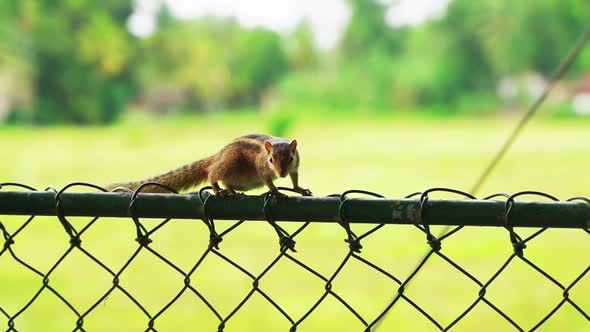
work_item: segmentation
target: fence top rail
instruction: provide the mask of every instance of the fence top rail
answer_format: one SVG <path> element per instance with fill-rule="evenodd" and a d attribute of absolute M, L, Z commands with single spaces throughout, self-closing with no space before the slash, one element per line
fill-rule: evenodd
<path fill-rule="evenodd" d="M 473 226 L 489 226 L 504 227 L 508 226 L 519 227 L 590 228 L 590 205 L 587 200 L 565 201 L 525 201 L 511 197 L 505 200 L 454 199 L 430 199 L 424 200 L 424 196 L 410 199 L 345 196 L 309 197 L 291 197 L 280 200 L 270 199 L 266 196 L 241 195 L 219 198 L 204 192 L 200 194 L 140 194 L 135 197 L 131 193 L 113 192 L 66 192 L 58 193 L 47 191 L 10 191 L 0 190 L 0 215 L 36 215 L 54 216 L 60 214 L 67 216 L 160 218 L 188 219 L 251 220 L 302 221 L 396 224 L 458 225 Z"/>

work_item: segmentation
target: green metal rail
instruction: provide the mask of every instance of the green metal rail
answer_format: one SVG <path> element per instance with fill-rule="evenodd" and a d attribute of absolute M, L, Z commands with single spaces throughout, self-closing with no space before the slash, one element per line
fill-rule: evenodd
<path fill-rule="evenodd" d="M 396 199 L 347 197 L 344 203 L 337 197 L 290 197 L 287 199 L 270 202 L 268 208 L 276 220 L 293 221 L 339 222 L 344 214 L 347 222 L 358 223 L 411 224 L 426 222 L 430 225 L 505 226 L 506 202 L 497 200 L 447 200 L 429 199 L 422 208 L 427 209 L 427 220 L 422 221 L 420 217 L 420 199 Z M 590 228 L 590 204 L 580 201 L 515 201 L 510 210 L 510 225 L 516 227 Z M 102 193 L 64 192 L 59 197 L 62 214 L 70 216 L 131 217 L 130 204 L 132 200 L 132 193 Z M 202 219 L 206 217 L 203 200 L 196 194 L 140 194 L 135 200 L 133 213 L 138 217 L 152 218 Z M 52 192 L 30 191 L 0 191 L 0 215 L 40 215 L 55 216 L 57 212 L 56 202 L 57 194 Z M 230 219 L 267 220 L 265 213 L 265 197 L 240 195 L 222 198 L 209 197 L 206 204 L 207 216 L 213 219 Z"/>

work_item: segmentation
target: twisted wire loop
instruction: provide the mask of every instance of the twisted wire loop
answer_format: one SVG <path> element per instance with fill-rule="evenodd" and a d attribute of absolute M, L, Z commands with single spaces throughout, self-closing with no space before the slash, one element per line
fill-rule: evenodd
<path fill-rule="evenodd" d="M 75 247 L 80 247 L 81 243 L 80 235 L 84 232 L 97 221 L 99 217 L 94 218 L 79 232 L 67 219 L 64 213 L 63 203 L 61 199 L 62 195 L 67 189 L 77 186 L 88 187 L 105 192 L 107 190 L 97 185 L 81 182 L 76 182 L 67 185 L 55 194 L 55 199 L 56 213 L 58 218 L 64 229 L 70 238 L 70 244 Z"/>
<path fill-rule="evenodd" d="M 436 319 L 409 299 L 405 294 L 411 282 L 418 274 L 429 260 L 435 255 L 439 256 L 453 267 L 473 281 L 479 283 L 476 278 L 441 252 L 442 248 L 442 241 L 459 231 L 464 226 L 458 226 L 449 232 L 438 238 L 432 234 L 428 220 L 428 208 L 429 194 L 435 192 L 445 192 L 455 194 L 472 199 L 476 199 L 473 195 L 455 189 L 447 188 L 438 187 L 428 189 L 422 192 L 414 192 L 404 197 L 407 198 L 413 198 L 419 196 L 419 208 L 418 217 L 414 226 L 426 234 L 427 243 L 430 247 L 426 255 L 420 261 L 411 273 L 405 280 L 398 282 L 398 287 L 392 299 L 378 317 L 372 322 L 370 326 L 377 326 L 399 301 L 400 299 L 404 299 L 414 307 L 434 325 L 441 330 L 447 330 L 450 326 L 446 328 Z M 455 324 L 451 323 L 451 326 Z"/>
<path fill-rule="evenodd" d="M 198 196 L 201 201 L 203 206 L 204 216 L 202 220 L 207 227 L 209 231 L 209 247 L 212 248 L 219 249 L 219 245 L 223 240 L 222 235 L 218 234 L 215 228 L 215 224 L 214 220 L 210 216 L 210 199 L 213 195 L 206 190 L 210 190 L 214 189 L 210 186 L 202 187 L 198 192 Z"/>
<path fill-rule="evenodd" d="M 354 209 L 359 200 L 353 201 L 353 196 L 365 196 L 371 199 L 383 199 L 381 194 L 364 190 L 349 190 L 339 194 L 329 195 L 337 209 L 334 213 L 339 228 L 345 230 L 344 258 L 335 262 L 335 269 L 327 273 L 320 272 L 303 260 L 296 248 L 296 240 L 314 222 L 310 220 L 300 222 L 292 232 L 287 231 L 277 216 L 280 206 L 293 202 L 276 199 L 270 192 L 258 196 L 262 203 L 263 230 L 271 231 L 278 239 L 278 250 L 259 270 L 254 271 L 221 250 L 220 244 L 229 233 L 238 232 L 247 221 L 243 218 L 224 227 L 220 220 L 218 226 L 213 218 L 218 208 L 218 198 L 212 194 L 211 187 L 205 187 L 194 193 L 203 224 L 209 236 L 209 243 L 204 243 L 202 253 L 196 255 L 188 267 L 182 268 L 170 257 L 157 250 L 155 233 L 166 227 L 173 227 L 169 217 L 149 227 L 139 216 L 148 217 L 142 209 L 142 190 L 148 186 L 159 186 L 176 195 L 174 190 L 157 183 L 146 183 L 134 191 L 118 187 L 112 191 L 129 194 L 128 214 L 133 222 L 136 247 L 125 257 L 122 266 L 116 269 L 108 266 L 86 248 L 83 239 L 86 232 L 100 221 L 100 215 L 82 223 L 72 222 L 65 211 L 71 211 L 70 200 L 65 200 L 65 194 L 71 187 L 81 187 L 104 192 L 104 188 L 89 183 L 75 182 L 58 191 L 49 186 L 45 191 L 54 193 L 55 214 L 70 243 L 48 269 L 38 269 L 18 255 L 14 245 L 24 236 L 23 231 L 35 221 L 35 215 L 28 216 L 25 221 L 13 228 L 12 221 L 0 220 L 1 247 L 0 257 L 8 257 L 40 279 L 41 285 L 27 301 L 15 310 L 9 310 L 0 297 L 0 319 L 7 321 L 6 331 L 15 332 L 24 313 L 45 293 L 51 294 L 75 316 L 73 331 L 88 331 L 88 316 L 98 315 L 97 310 L 114 293 L 121 294 L 136 307 L 146 319 L 145 331 L 158 331 L 160 319 L 186 294 L 194 297 L 206 307 L 219 332 L 234 324 L 234 318 L 255 296 L 269 304 L 289 325 L 289 331 L 306 330 L 301 328 L 302 323 L 310 318 L 330 298 L 345 309 L 341 315 L 348 315 L 360 324 L 364 331 L 377 331 L 387 315 L 394 314 L 402 302 L 412 308 L 417 315 L 426 318 L 432 328 L 442 331 L 452 330 L 478 306 L 486 306 L 505 321 L 516 331 L 533 331 L 542 326 L 564 306 L 569 306 L 590 324 L 588 309 L 577 298 L 581 282 L 590 277 L 590 265 L 576 271 L 573 280 L 563 283 L 525 256 L 524 251 L 542 234 L 546 233 L 551 227 L 541 227 L 526 238 L 517 233 L 514 221 L 518 217 L 519 205 L 517 198 L 526 195 L 538 196 L 553 201 L 559 201 L 553 196 L 537 191 L 524 191 L 513 194 L 499 193 L 487 196 L 484 200 L 502 200 L 503 214 L 498 216 L 498 226 L 503 226 L 508 232 L 512 253 L 494 271 L 491 277 L 480 278 L 445 253 L 444 243 L 467 226 L 459 224 L 447 232 L 438 236 L 434 235 L 430 225 L 441 224 L 435 219 L 436 201 L 431 198 L 434 193 L 452 194 L 471 201 L 476 198 L 465 192 L 448 188 L 433 188 L 408 194 L 405 198 L 415 203 L 415 214 L 410 218 L 412 226 L 425 235 L 428 252 L 407 276 L 402 277 L 371 260 L 364 252 L 364 246 L 370 247 L 372 242 L 365 240 L 387 227 L 397 227 L 386 222 L 377 223 L 363 232 L 359 232 L 353 221 L 359 222 Z M 533 326 L 523 326 L 510 311 L 502 307 L 488 296 L 488 291 L 513 262 L 519 260 L 525 263 L 528 268 L 550 284 L 546 287 L 559 290 L 561 297 Z M 429 310 L 409 292 L 413 280 L 419 279 L 425 265 L 431 260 L 440 260 L 464 277 L 479 289 L 472 300 L 446 321 Z M 64 295 L 65 289 L 49 281 L 57 268 L 76 250 L 109 276 L 111 282 L 107 289 L 86 307 L 74 305 L 70 296 Z M 156 308 L 149 310 L 139 297 L 120 283 L 141 253 L 163 262 L 180 280 L 172 297 Z M 392 287 L 391 296 L 377 312 L 369 313 L 360 310 L 360 306 L 345 295 L 336 280 L 350 271 L 344 269 L 352 263 L 361 265 L 373 274 L 384 277 Z M 303 272 L 310 278 L 318 281 L 324 286 L 318 296 L 304 304 L 303 312 L 296 314 L 288 309 L 286 300 L 269 289 L 270 272 L 277 268 L 279 261 Z M 229 308 L 221 310 L 215 298 L 201 284 L 193 281 L 206 260 L 217 260 L 248 280 L 251 284 L 243 296 L 239 296 Z M 38 191 L 33 187 L 9 182 L 0 184 L 0 190 L 13 187 L 19 190 Z M 590 206 L 590 198 L 579 196 L 566 200 Z M 580 230 L 590 235 L 590 219 Z M 364 275 L 359 275 L 359 291 L 362 292 Z M 284 192 L 293 193 L 289 188 L 278 188 Z M 236 324 L 231 330 L 241 329 Z"/>
<path fill-rule="evenodd" d="M 590 206 L 590 198 L 581 196 L 576 196 L 568 199 L 565 201 L 574 202 L 582 202 Z M 585 225 L 582 229 L 588 233 L 590 234 L 590 219 L 587 219 Z"/>
<path fill-rule="evenodd" d="M 504 219 L 505 223 L 505 227 L 509 232 L 510 240 L 512 244 L 515 254 L 520 258 L 524 258 L 524 249 L 526 249 L 526 242 L 540 234 L 544 232 L 548 228 L 543 228 L 524 241 L 514 230 L 512 223 L 512 214 L 515 203 L 515 198 L 520 196 L 527 195 L 536 195 L 544 197 L 550 199 L 554 201 L 558 201 L 560 200 L 551 195 L 542 192 L 534 191 L 523 191 L 512 195 L 507 198 L 505 205 L 505 215 Z"/>
<path fill-rule="evenodd" d="M 15 237 L 32 222 L 35 216 L 30 216 L 26 220 L 14 233 L 10 233 L 4 224 L 0 220 L 0 231 L 2 231 L 4 242 L 2 249 L 0 251 L 0 258 L 6 252 L 8 252 L 12 258 L 30 271 L 43 278 L 43 273 L 39 271 L 23 260 L 19 258 L 13 250 L 12 245 L 15 244 Z M 7 318 L 7 326 L 8 324 L 7 332 L 16 332 L 15 323 L 14 321 L 33 303 L 43 289 L 42 287 L 26 304 L 13 315 L 9 314 L 7 310 L 4 309 L 0 302 L 0 311 L 5 318 Z M 11 182 L 6 182 L 4 183 L 0 183 L 0 190 L 4 189 L 7 187 L 16 187 L 20 189 L 25 189 L 31 191 L 37 191 L 36 188 L 23 184 Z"/>
<path fill-rule="evenodd" d="M 296 252 L 295 247 L 296 242 L 294 238 L 309 226 L 310 222 L 306 222 L 296 230 L 293 234 L 289 234 L 285 229 L 278 225 L 273 213 L 272 208 L 273 202 L 276 202 L 276 199 L 270 191 L 261 195 L 264 199 L 263 210 L 264 215 L 267 222 L 273 228 L 279 239 L 279 253 L 257 276 L 242 267 L 225 256 L 223 258 L 243 273 L 252 280 L 252 287 L 244 297 L 234 308 L 221 322 L 218 327 L 218 332 L 222 332 L 228 322 L 249 300 L 255 293 L 259 294 L 281 314 L 284 318 L 288 320 L 291 325 L 291 331 L 295 331 L 297 327 L 295 320 L 265 291 L 260 287 L 260 283 L 263 277 L 267 275 L 275 265 L 285 257 L 288 257 L 287 251 Z M 287 191 L 295 193 L 297 192 L 289 188 L 278 187 L 279 191 Z M 239 221 L 240 225 L 244 220 Z"/>
<path fill-rule="evenodd" d="M 274 216 L 272 212 L 272 204 L 273 200 L 276 201 L 276 199 L 270 191 L 262 195 L 264 198 L 263 211 L 266 221 L 271 225 L 277 234 L 279 241 L 279 250 L 282 251 L 287 249 L 293 252 L 296 252 L 295 247 L 296 243 L 291 235 L 283 228 L 278 225 Z M 294 193 L 298 193 L 296 191 L 290 188 L 280 187 L 278 189 L 281 191 L 286 191 Z M 310 195 L 306 195 L 302 194 L 302 196 L 312 196 Z"/>
<path fill-rule="evenodd" d="M 294 323 L 290 330 L 290 332 L 296 331 L 297 327 L 312 314 L 329 295 L 333 297 L 348 309 L 364 326 L 368 325 L 367 321 L 348 302 L 333 289 L 333 282 L 348 262 L 353 255 L 354 252 L 359 252 L 362 247 L 357 240 L 357 236 L 352 231 L 348 222 L 344 216 L 343 209 L 343 202 L 346 201 L 346 194 L 351 193 L 352 191 L 341 194 L 333 194 L 328 197 L 337 197 L 340 199 L 340 203 L 338 211 L 339 223 L 345 230 L 347 234 L 347 238 L 345 240 L 349 245 L 349 251 L 335 270 L 330 277 L 326 277 L 318 272 L 314 270 L 307 265 L 291 256 L 288 256 L 290 259 L 320 279 L 324 282 L 324 292 L 312 305 L 297 322 Z M 366 193 L 363 191 L 359 191 L 357 192 Z"/>
<path fill-rule="evenodd" d="M 84 186 L 106 191 L 100 187 L 89 183 L 76 182 L 68 185 L 60 191 L 56 193 L 55 198 L 56 213 L 61 223 L 69 237 L 70 246 L 50 268 L 45 274 L 41 272 L 19 258 L 16 255 L 10 248 L 5 248 L 10 251 L 12 257 L 22 265 L 42 278 L 42 286 L 33 296 L 16 314 L 11 316 L 8 323 L 9 327 L 8 331 L 17 331 L 14 327 L 14 320 L 32 305 L 35 300 L 47 289 L 66 305 L 77 317 L 75 331 L 85 331 L 83 324 L 83 315 L 73 306 L 69 300 L 55 289 L 50 283 L 50 276 L 55 270 L 74 249 L 79 250 L 92 260 L 99 262 L 93 255 L 84 250 L 81 246 L 81 235 L 91 227 L 98 219 L 98 217 L 93 218 L 84 228 L 79 231 L 67 220 L 63 212 L 63 205 L 61 201 L 61 195 L 69 188 L 75 186 Z M 32 216 L 10 237 L 12 245 L 14 242 L 13 237 L 30 224 L 34 217 Z M 16 186 L 34 191 L 37 190 L 29 186 L 16 184 Z M 45 189 L 49 191 L 53 189 L 49 187 Z M 4 232 L 6 227 L 2 227 Z M 0 252 L 1 257 L 3 252 Z"/>
<path fill-rule="evenodd" d="M 2 250 L 0 252 L 0 256 L 7 250 L 9 250 L 11 245 L 15 244 L 14 237 L 20 232 L 33 220 L 34 216 L 31 216 L 26 222 L 21 225 L 14 234 L 10 234 L 2 222 L 0 220 L 0 229 L 4 238 L 4 242 Z M 37 189 L 33 187 L 24 184 L 10 182 L 0 183 L 0 191 L 6 187 L 15 187 L 32 191 L 37 191 Z M 2 310 L 1 306 L 0 310 Z"/>
<path fill-rule="evenodd" d="M 170 222 L 171 218 L 167 218 L 149 230 L 142 224 L 136 214 L 137 203 L 142 197 L 138 195 L 145 186 L 158 186 L 163 188 L 174 194 L 178 194 L 178 192 L 171 188 L 156 182 L 142 184 L 133 194 L 129 209 L 129 213 L 133 220 L 136 227 L 137 236 L 136 240 L 140 246 L 137 249 L 124 265 L 117 275 L 117 282 L 119 276 L 132 262 L 142 250 L 146 250 L 182 276 L 182 287 L 175 296 L 153 315 L 134 298 L 128 295 L 135 304 L 139 306 L 148 319 L 147 327 L 145 331 L 157 331 L 155 326 L 156 320 L 162 316 L 185 292 L 190 292 L 199 298 L 213 314 L 218 320 L 222 320 L 221 316 L 208 299 L 196 288 L 191 284 L 191 277 L 207 256 L 221 242 L 221 238 L 215 231 L 213 220 L 203 220 L 207 226 L 211 233 L 209 246 L 189 271 L 186 272 L 166 257 L 149 246 L 153 241 L 150 236 Z M 209 197 L 205 191 L 208 187 L 204 187 L 199 193 L 199 197 L 207 196 L 205 200 Z M 218 242 L 214 242 L 216 238 L 220 238 Z"/>
<path fill-rule="evenodd" d="M 517 257 L 553 284 L 561 289 L 563 299 L 556 305 L 536 324 L 529 331 L 535 331 L 548 320 L 552 316 L 553 316 L 562 305 L 567 302 L 589 321 L 590 316 L 579 307 L 569 296 L 569 290 L 588 272 L 588 268 L 575 280 L 567 287 L 550 275 L 540 267 L 528 259 L 524 255 L 524 251 L 527 247 L 527 243 L 541 234 L 545 232 L 548 228 L 544 227 L 534 233 L 528 237 L 524 239 L 515 232 L 511 220 L 512 214 L 517 204 L 514 198 L 525 195 L 534 195 L 543 197 L 555 201 L 560 201 L 556 197 L 539 191 L 522 191 L 509 196 L 506 202 L 505 222 L 505 226 L 508 230 L 510 235 L 510 240 L 513 246 L 514 252 L 508 259 L 497 274 L 501 273 L 508 264 L 516 257 Z M 574 198 L 569 201 L 575 200 L 580 198 Z M 587 199 L 581 198 L 587 203 Z"/>
<path fill-rule="evenodd" d="M 137 203 L 139 199 L 139 195 L 144 188 L 151 186 L 155 186 L 160 187 L 174 194 L 178 194 L 177 191 L 167 186 L 160 183 L 154 182 L 146 182 L 138 187 L 133 193 L 129 207 L 129 213 L 134 223 L 136 228 L 136 232 L 137 236 L 135 240 L 143 247 L 147 247 L 152 241 L 148 236 L 169 222 L 172 218 L 167 218 L 152 230 L 148 231 L 146 227 L 141 223 L 137 215 L 136 211 Z M 117 190 L 118 188 L 113 189 Z"/>

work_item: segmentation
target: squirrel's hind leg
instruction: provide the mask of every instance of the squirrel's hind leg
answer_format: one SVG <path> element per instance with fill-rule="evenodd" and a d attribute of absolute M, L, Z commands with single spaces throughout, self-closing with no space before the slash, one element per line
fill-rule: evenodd
<path fill-rule="evenodd" d="M 221 188 L 218 181 L 211 181 L 211 184 L 214 192 L 217 197 L 223 197 L 237 194 L 237 192 L 232 188 L 226 184 L 224 183 L 225 190 Z"/>

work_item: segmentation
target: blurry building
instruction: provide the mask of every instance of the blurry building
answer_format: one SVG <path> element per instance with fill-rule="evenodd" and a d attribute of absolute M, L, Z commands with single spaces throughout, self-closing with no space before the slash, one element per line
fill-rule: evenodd
<path fill-rule="evenodd" d="M 522 74 L 514 76 L 506 76 L 499 81 L 496 88 L 498 96 L 500 97 L 503 102 L 509 104 L 525 100 L 537 99 L 542 93 L 548 81 L 540 74 L 536 72 L 527 72 Z"/>
<path fill-rule="evenodd" d="M 590 115 L 590 73 L 586 73 L 578 82 L 574 92 L 573 100 L 572 101 L 573 105 L 573 109 L 576 114 L 583 115 Z"/>

